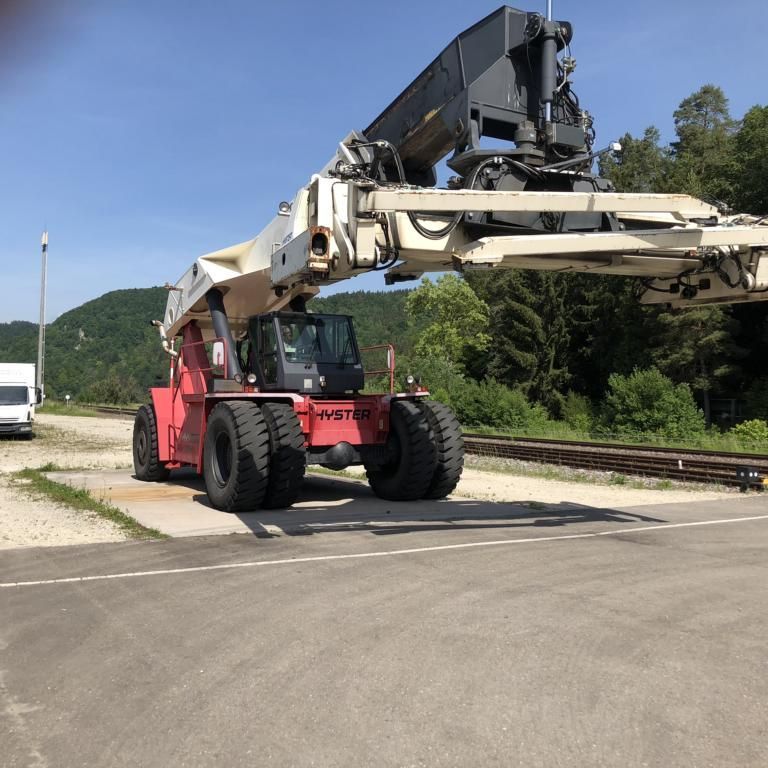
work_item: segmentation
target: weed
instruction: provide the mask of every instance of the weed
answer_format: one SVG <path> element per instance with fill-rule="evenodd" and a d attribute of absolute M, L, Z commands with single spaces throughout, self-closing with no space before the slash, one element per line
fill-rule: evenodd
<path fill-rule="evenodd" d="M 155 529 L 145 527 L 133 518 L 115 506 L 101 499 L 94 498 L 86 488 L 78 488 L 49 479 L 45 473 L 59 470 L 57 466 L 50 463 L 38 468 L 27 468 L 12 474 L 12 478 L 22 491 L 32 496 L 44 496 L 56 503 L 79 512 L 90 512 L 113 523 L 132 538 L 141 539 L 157 539 L 168 538 L 167 535 Z"/>

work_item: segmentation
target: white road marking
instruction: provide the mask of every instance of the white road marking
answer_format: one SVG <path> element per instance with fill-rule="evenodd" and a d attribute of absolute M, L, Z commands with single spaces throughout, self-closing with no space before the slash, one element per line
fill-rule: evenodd
<path fill-rule="evenodd" d="M 752 516 L 682 523 L 641 526 L 604 531 L 553 536 L 497 540 L 371 552 L 288 558 L 272 560 L 252 561 L 180 568 L 93 575 L 42 580 L 0 583 L 0 588 L 6 588 L 75 583 L 153 576 L 205 572 L 210 571 L 332 561 L 389 557 L 420 553 L 525 544 L 529 544 L 622 535 L 642 532 L 726 524 L 762 520 L 768 520 L 768 514 Z"/>

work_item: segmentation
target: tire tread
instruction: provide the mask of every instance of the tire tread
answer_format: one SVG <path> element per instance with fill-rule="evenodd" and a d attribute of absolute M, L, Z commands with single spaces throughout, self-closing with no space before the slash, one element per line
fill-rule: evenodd
<path fill-rule="evenodd" d="M 299 419 L 290 405 L 283 403 L 265 403 L 261 409 L 269 432 L 270 448 L 270 464 L 268 484 L 262 506 L 266 508 L 279 508 L 290 507 L 298 498 L 304 477 L 306 462 L 303 433 Z"/>

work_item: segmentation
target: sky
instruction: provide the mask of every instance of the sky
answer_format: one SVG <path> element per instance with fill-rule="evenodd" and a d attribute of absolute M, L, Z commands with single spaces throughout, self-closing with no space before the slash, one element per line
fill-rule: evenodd
<path fill-rule="evenodd" d="M 333 156 L 337 144 L 352 130 L 365 128 L 455 36 L 502 4 L 485 0 L 389 0 L 385 3 L 305 0 L 278 3 L 260 0 L 0 0 L 0 322 L 39 318 L 40 231 L 50 230 L 47 321 L 108 291 L 174 283 L 198 255 L 252 238 L 272 219 L 280 200 L 289 199 Z M 578 62 L 572 81 L 582 105 L 594 115 L 599 148 L 628 132 L 639 136 L 649 124 L 659 127 L 664 141 L 674 140 L 673 112 L 681 100 L 708 82 L 721 86 L 737 119 L 754 104 L 768 104 L 765 58 L 766 0 L 736 0 L 728 4 L 706 0 L 657 1 L 553 0 L 554 17 L 574 24 L 572 52 Z M 337 290 L 383 290 L 383 275 L 371 274 L 341 283 Z M 545 0 L 528 0 L 521 10 L 545 12 Z"/>

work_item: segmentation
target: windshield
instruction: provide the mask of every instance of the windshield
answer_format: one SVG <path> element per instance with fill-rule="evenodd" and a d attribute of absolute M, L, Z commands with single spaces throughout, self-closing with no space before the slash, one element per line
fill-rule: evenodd
<path fill-rule="evenodd" d="M 29 404 L 28 393 L 28 388 L 25 386 L 0 386 L 0 405 L 18 405 Z"/>
<path fill-rule="evenodd" d="M 349 318 L 332 316 L 306 316 L 295 318 L 279 318 L 280 336 L 287 361 L 294 362 L 337 364 L 357 364 L 357 354 L 353 339 L 353 334 Z"/>

